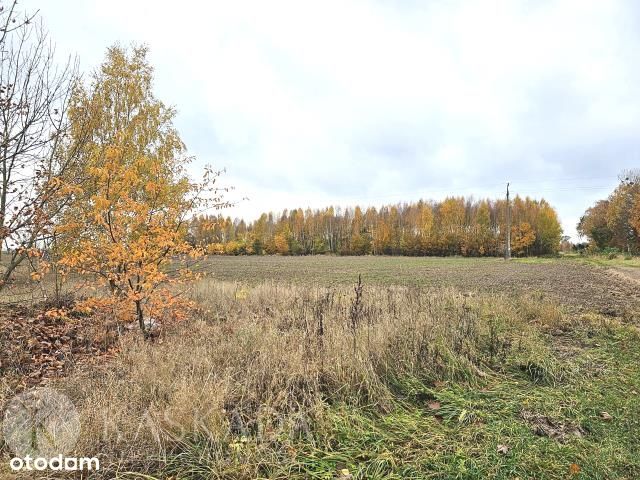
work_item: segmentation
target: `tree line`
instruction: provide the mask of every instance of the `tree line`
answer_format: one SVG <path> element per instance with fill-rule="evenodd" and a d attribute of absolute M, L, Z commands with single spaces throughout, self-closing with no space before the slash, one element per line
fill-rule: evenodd
<path fill-rule="evenodd" d="M 588 239 L 593 249 L 601 250 L 608 249 L 616 249 L 632 254 L 640 252 L 640 170 L 635 169 L 624 172 L 619 176 L 619 184 L 607 199 L 603 199 L 598 201 L 584 213 L 579 222 L 577 228 L 579 233 Z"/>
<path fill-rule="evenodd" d="M 428 255 L 497 256 L 503 255 L 506 241 L 506 200 L 477 200 L 461 197 L 449 197 L 442 201 L 423 201 L 383 206 L 378 209 L 371 207 L 364 209 L 358 206 L 351 208 L 298 209 L 286 210 L 279 214 L 263 213 L 255 222 L 247 223 L 241 219 L 233 219 L 219 215 L 201 215 L 192 219 L 189 230 L 189 240 L 193 245 L 202 246 L 211 254 L 257 254 L 308 255 L 330 253 L 344 255 L 397 255 L 420 256 Z M 547 201 L 516 196 L 511 202 L 512 221 L 511 236 L 513 254 L 519 256 L 553 254 L 559 250 L 562 231 L 556 212 Z"/>

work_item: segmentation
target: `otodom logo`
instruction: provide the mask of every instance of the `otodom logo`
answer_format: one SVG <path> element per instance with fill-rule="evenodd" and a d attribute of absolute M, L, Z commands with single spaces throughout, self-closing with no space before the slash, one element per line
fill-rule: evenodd
<path fill-rule="evenodd" d="M 3 433 L 6 444 L 16 455 L 10 462 L 11 470 L 60 470 L 99 469 L 99 462 L 97 458 L 87 458 L 65 457 L 74 448 L 80 433 L 80 422 L 78 413 L 70 399 L 61 393 L 49 388 L 35 388 L 14 397 L 7 407 L 3 419 Z"/>

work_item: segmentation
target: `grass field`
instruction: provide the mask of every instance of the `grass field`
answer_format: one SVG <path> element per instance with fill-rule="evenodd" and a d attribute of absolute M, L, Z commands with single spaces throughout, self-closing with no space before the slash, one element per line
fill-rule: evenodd
<path fill-rule="evenodd" d="M 47 382 L 70 396 L 80 412 L 82 431 L 76 450 L 83 455 L 99 455 L 103 466 L 100 478 L 193 479 L 223 478 L 332 479 L 546 479 L 640 479 L 640 347 L 639 284 L 625 269 L 632 266 L 567 259 L 546 259 L 506 262 L 496 259 L 380 257 L 213 257 L 200 264 L 211 275 L 193 286 L 191 295 L 199 306 L 191 318 L 165 331 L 157 342 L 144 341 L 134 332 L 120 337 L 118 355 L 96 366 L 71 368 L 65 375 Z M 4 369 L 0 398 L 10 398 L 15 392 Z M 360 295 L 353 290 L 359 274 L 364 282 Z"/>
<path fill-rule="evenodd" d="M 219 256 L 209 258 L 199 266 L 216 280 L 236 282 L 248 285 L 265 282 L 318 286 L 322 287 L 353 284 L 360 273 L 366 285 L 398 285 L 426 287 L 451 287 L 464 291 L 480 291 L 488 293 L 536 294 L 577 310 L 607 313 L 621 316 L 638 308 L 640 293 L 634 278 L 636 261 L 610 260 L 598 257 L 543 258 L 537 259 L 517 259 L 507 262 L 498 258 L 424 257 L 337 257 L 333 256 L 293 257 L 272 256 L 246 257 Z"/>

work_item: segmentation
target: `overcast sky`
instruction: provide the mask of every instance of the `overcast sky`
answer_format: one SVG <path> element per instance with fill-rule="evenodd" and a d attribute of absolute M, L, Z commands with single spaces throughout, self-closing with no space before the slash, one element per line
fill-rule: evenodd
<path fill-rule="evenodd" d="M 227 213 L 252 220 L 263 211 L 295 207 L 359 204 L 363 206 L 457 195 L 495 198 L 504 194 L 504 184 L 510 180 L 513 193 L 546 198 L 557 208 L 566 234 L 575 236 L 575 225 L 584 209 L 613 190 L 619 171 L 640 165 L 640 3 L 634 0 L 374 1 L 243 1 L 23 0 L 20 5 L 27 10 L 39 9 L 60 53 L 78 54 L 83 72 L 90 72 L 102 62 L 106 48 L 114 43 L 148 43 L 156 73 L 156 96 L 178 109 L 177 125 L 190 151 L 199 158 L 191 170 L 195 176 L 204 163 L 227 168 L 226 183 L 236 186 L 233 198 L 250 197 Z"/>

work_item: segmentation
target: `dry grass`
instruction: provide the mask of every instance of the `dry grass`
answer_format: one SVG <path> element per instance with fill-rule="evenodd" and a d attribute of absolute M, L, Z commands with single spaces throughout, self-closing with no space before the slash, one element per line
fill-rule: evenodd
<path fill-rule="evenodd" d="M 191 294 L 200 306 L 189 320 L 165 330 L 155 342 L 145 341 L 135 331 L 122 337 L 120 355 L 98 367 L 78 368 L 70 377 L 58 380 L 53 386 L 69 395 L 80 412 L 82 430 L 75 454 L 101 457 L 99 478 L 196 479 L 223 478 L 340 478 L 339 471 L 348 466 L 354 479 L 423 478 L 565 478 L 570 464 L 579 463 L 587 478 L 633 478 L 640 468 L 634 452 L 639 410 L 632 393 L 640 390 L 638 334 L 634 325 L 595 313 L 571 315 L 539 293 L 516 296 L 466 292 L 444 287 L 365 285 L 359 293 L 352 284 L 325 288 L 268 283 L 246 284 L 208 280 L 195 284 Z M 548 425 L 571 425 L 583 434 L 567 436 L 564 443 L 537 435 L 522 411 Z M 15 393 L 0 381 L 0 400 Z M 497 452 L 497 446 L 506 444 L 513 450 L 507 455 Z M 606 410 L 614 420 L 602 421 L 601 412 Z"/>
<path fill-rule="evenodd" d="M 580 313 L 590 311 L 617 316 L 632 315 L 640 326 L 640 289 L 627 279 L 609 274 L 611 270 L 581 259 L 551 258 L 535 258 L 515 259 L 510 262 L 495 258 L 429 257 L 377 257 L 372 256 L 350 257 L 318 256 L 287 257 L 279 256 L 241 256 L 235 257 L 215 256 L 203 260 L 199 267 L 209 272 L 219 281 L 236 281 L 245 284 L 258 284 L 268 280 L 282 284 L 313 285 L 352 285 L 360 272 L 366 285 L 399 285 L 437 288 L 452 287 L 464 291 L 481 291 L 490 294 L 511 294 L 519 297 L 538 292 L 548 300 Z"/>
<path fill-rule="evenodd" d="M 467 296 L 450 289 L 430 291 L 404 287 L 364 287 L 359 305 L 353 288 L 316 289 L 263 284 L 250 288 L 236 284 L 205 281 L 197 285 L 193 294 L 203 308 L 198 317 L 165 334 L 160 343 L 145 342 L 136 336 L 124 337 L 121 356 L 106 368 L 72 377 L 59 386 L 73 398 L 81 413 L 83 433 L 77 449 L 83 455 L 100 455 L 110 470 L 145 469 L 167 461 L 166 453 L 178 451 L 187 456 L 194 440 L 207 446 L 206 461 L 187 461 L 179 455 L 174 466 L 201 464 L 209 473 L 194 478 L 223 475 L 254 479 L 265 465 L 286 458 L 296 439 L 312 439 L 317 431 L 331 432 L 328 408 L 343 405 L 388 412 L 399 402 L 419 399 L 423 386 L 447 380 L 476 385 L 503 371 L 520 371 L 537 383 L 555 383 L 565 372 L 556 364 L 537 323 L 553 329 L 562 320 L 556 308 L 531 300 L 520 305 L 501 297 Z M 246 439 L 256 440 L 258 445 L 235 466 L 229 460 Z"/>
<path fill-rule="evenodd" d="M 493 478 L 567 478 L 569 465 L 579 463 L 584 478 L 639 478 L 637 433 L 639 425 L 640 347 L 636 317 L 601 312 L 602 305 L 624 311 L 634 296 L 596 296 L 606 284 L 600 270 L 582 265 L 594 287 L 579 289 L 566 282 L 580 271 L 569 261 L 550 264 L 503 263 L 453 259 L 449 267 L 438 260 L 370 259 L 259 259 L 235 283 L 236 270 L 196 284 L 191 294 L 200 306 L 189 320 L 165 330 L 160 338 L 150 343 L 133 331 L 120 338 L 120 353 L 113 359 L 89 367 L 78 364 L 70 377 L 55 380 L 54 387 L 68 394 L 81 412 L 82 432 L 75 454 L 102 458 L 99 478 L 196 479 L 223 478 L 340 478 L 339 471 L 348 466 L 354 479 Z M 544 425 L 573 426 L 583 436 L 569 435 L 563 444 L 548 435 L 540 437 L 526 418 L 539 419 Z M 17 393 L 0 375 L 0 402 Z M 363 267 L 364 286 L 360 295 L 354 290 L 353 273 Z M 283 267 L 272 284 L 264 278 L 270 265 Z M 497 445 L 509 445 L 509 454 L 497 452 Z M 0 479 L 5 477 L 7 462 L 0 462 Z M 563 284 L 556 297 L 547 291 Z M 426 275 L 415 269 L 433 266 Z M 605 410 L 613 419 L 602 420 Z M 515 289 L 501 288 L 507 281 Z"/>

